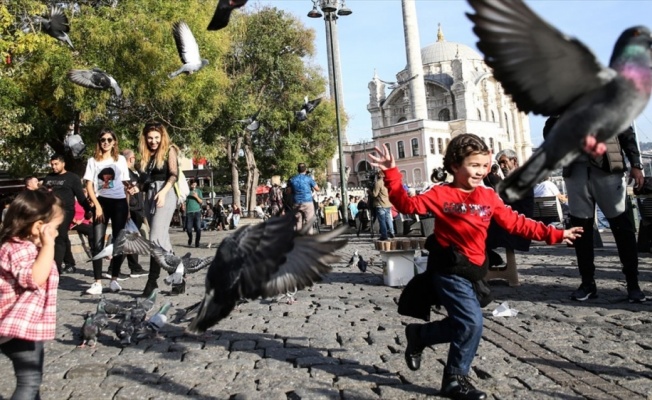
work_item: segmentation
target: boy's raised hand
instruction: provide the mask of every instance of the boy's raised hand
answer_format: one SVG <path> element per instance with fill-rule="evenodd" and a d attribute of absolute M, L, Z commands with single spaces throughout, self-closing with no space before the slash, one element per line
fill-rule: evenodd
<path fill-rule="evenodd" d="M 583 233 L 583 228 L 581 227 L 573 227 L 571 228 L 563 231 L 563 239 L 562 243 L 567 244 L 572 244 L 573 241 L 578 238 L 581 237 L 581 233 Z"/>
<path fill-rule="evenodd" d="M 369 156 L 373 162 L 370 163 L 371 165 L 379 168 L 384 171 L 388 169 L 396 167 L 395 161 L 390 151 L 386 145 L 382 145 L 382 150 L 377 146 L 375 146 L 375 150 L 378 155 L 374 156 L 373 154 L 369 154 Z"/>

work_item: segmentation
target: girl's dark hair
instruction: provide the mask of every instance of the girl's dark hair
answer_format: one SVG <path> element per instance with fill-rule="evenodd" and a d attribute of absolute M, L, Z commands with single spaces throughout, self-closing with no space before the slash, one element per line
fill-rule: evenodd
<path fill-rule="evenodd" d="M 0 234 L 0 244 L 4 243 L 12 238 L 27 239 L 31 234 L 32 225 L 37 221 L 41 220 L 47 223 L 51 221 L 55 214 L 55 208 L 63 209 L 61 200 L 52 193 L 41 188 L 36 190 L 26 190 L 18 194 L 14 200 L 10 205 L 7 211 Z"/>
<path fill-rule="evenodd" d="M 452 164 L 461 165 L 466 157 L 476 154 L 490 154 L 489 148 L 480 137 L 474 134 L 465 133 L 457 136 L 451 140 L 446 149 L 443 164 L 446 171 L 453 175 Z"/>

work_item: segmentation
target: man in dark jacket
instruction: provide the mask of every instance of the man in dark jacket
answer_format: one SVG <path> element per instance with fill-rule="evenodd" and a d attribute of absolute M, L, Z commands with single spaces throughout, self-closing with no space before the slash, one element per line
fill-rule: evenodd
<path fill-rule="evenodd" d="M 597 288 L 594 278 L 595 272 L 593 243 L 595 207 L 596 203 L 609 222 L 617 247 L 627 284 L 628 300 L 632 302 L 644 302 L 647 296 L 640 290 L 638 279 L 638 252 L 634 224 L 627 210 L 627 189 L 625 155 L 630 164 L 629 179 L 634 181 L 634 188 L 642 187 L 644 178 L 639 150 L 635 133 L 631 127 L 606 142 L 607 151 L 603 156 L 593 157 L 583 153 L 563 171 L 568 197 L 571 225 L 583 227 L 584 233 L 574 243 L 582 283 L 571 295 L 571 300 L 582 301 L 597 297 Z M 544 139 L 552 128 L 558 117 L 550 117 L 544 128 Z"/>
<path fill-rule="evenodd" d="M 71 245 L 68 234 L 69 227 L 74 217 L 75 209 L 75 198 L 88 213 L 91 209 L 91 206 L 84 194 L 80 177 L 72 172 L 66 171 L 65 166 L 65 160 L 62 154 L 53 154 L 50 159 L 50 164 L 52 171 L 43 180 L 42 186 L 53 192 L 56 196 L 60 198 L 63 204 L 64 218 L 58 229 L 58 235 L 55 241 L 55 253 L 54 257 L 59 273 L 63 273 L 62 267 L 64 256 Z"/>

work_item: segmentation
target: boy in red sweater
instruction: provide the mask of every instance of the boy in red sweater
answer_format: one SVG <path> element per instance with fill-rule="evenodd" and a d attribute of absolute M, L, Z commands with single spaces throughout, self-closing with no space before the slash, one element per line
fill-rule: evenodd
<path fill-rule="evenodd" d="M 482 183 L 491 165 L 490 149 L 477 135 L 463 134 L 452 139 L 446 150 L 444 165 L 445 170 L 453 175 L 453 182 L 439 185 L 420 195 L 409 197 L 401 182 L 402 177 L 388 148 L 376 148 L 376 156 L 370 155 L 374 165 L 385 172 L 385 184 L 388 189 L 390 200 L 400 213 L 411 214 L 424 214 L 429 211 L 435 213 L 435 246 L 430 252 L 427 269 L 432 272 L 433 288 L 441 304 L 447 309 L 448 316 L 442 320 L 423 324 L 409 324 L 406 328 L 407 343 L 405 356 L 408 367 L 413 370 L 419 370 L 422 350 L 427 346 L 442 343 L 450 343 L 448 358 L 441 387 L 441 395 L 455 399 L 474 400 L 486 399 L 486 393 L 476 389 L 468 379 L 471 363 L 476 353 L 482 333 L 483 319 L 481 308 L 472 283 L 482 279 L 487 271 L 485 241 L 491 218 L 510 233 L 551 244 L 571 241 L 580 236 L 581 228 L 562 230 L 529 219 L 507 207 L 493 189 L 484 187 Z M 454 256 L 441 258 L 442 254 Z"/>

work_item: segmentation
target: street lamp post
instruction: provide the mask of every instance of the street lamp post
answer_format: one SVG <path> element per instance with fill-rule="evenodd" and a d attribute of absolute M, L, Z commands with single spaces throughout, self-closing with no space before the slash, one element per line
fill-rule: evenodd
<path fill-rule="evenodd" d="M 345 170 L 345 163 L 343 153 L 343 144 L 340 119 L 340 92 L 338 84 L 341 84 L 341 77 L 339 77 L 339 44 L 337 47 L 337 55 L 335 51 L 338 39 L 337 35 L 333 35 L 334 28 L 333 23 L 339 16 L 345 16 L 349 15 L 353 12 L 345 5 L 344 0 L 340 5 L 338 0 L 313 0 L 313 9 L 308 13 L 308 17 L 313 18 L 319 18 L 323 16 L 326 23 L 328 54 L 329 65 L 331 94 L 335 101 L 336 123 L 337 132 L 341 198 L 343 222 L 348 225 L 348 201 L 347 184 Z M 318 3 L 322 13 L 318 10 L 317 5 Z"/>

